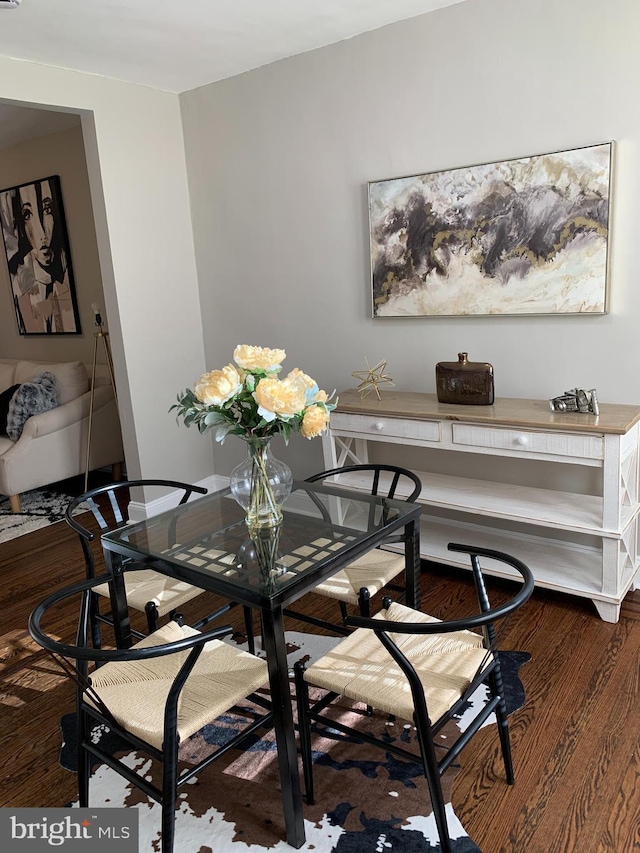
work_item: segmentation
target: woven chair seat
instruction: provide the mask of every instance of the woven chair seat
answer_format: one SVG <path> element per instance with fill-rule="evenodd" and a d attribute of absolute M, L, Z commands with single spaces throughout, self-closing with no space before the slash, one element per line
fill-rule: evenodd
<path fill-rule="evenodd" d="M 356 560 L 352 563 L 314 588 L 312 592 L 358 606 L 360 589 L 364 587 L 368 589 L 370 596 L 375 595 L 405 569 L 404 555 L 378 549 L 374 549 Z"/>
<path fill-rule="evenodd" d="M 316 734 L 331 740 L 335 731 L 355 744 L 362 742 L 379 747 L 388 755 L 419 766 L 427 781 L 434 821 L 443 853 L 454 853 L 441 777 L 493 713 L 496 717 L 506 781 L 510 784 L 515 782 L 500 656 L 495 643 L 495 622 L 505 620 L 528 600 L 534 589 L 534 574 L 518 559 L 503 552 L 449 542 L 448 550 L 469 555 L 477 597 L 477 610 L 467 615 L 444 621 L 385 598 L 383 610 L 376 615 L 346 615 L 345 628 L 357 628 L 328 653 L 307 668 L 303 660 L 294 663 L 301 757 L 308 805 L 315 802 L 313 739 Z M 413 723 L 415 735 L 405 739 L 401 732 L 366 733 L 356 726 L 335 698 L 342 697 Z M 513 569 L 521 583 L 513 595 L 492 608 L 480 558 L 502 562 Z M 463 708 L 465 712 L 464 731 L 451 725 Z M 325 771 L 331 766 L 330 754 L 314 762 Z M 445 748 L 441 738 L 446 729 L 448 742 Z M 321 688 L 316 696 L 310 686 Z M 475 695 L 482 685 L 483 693 Z"/>
<path fill-rule="evenodd" d="M 186 651 L 142 660 L 107 663 L 91 674 L 91 685 L 119 724 L 125 729 L 158 749 L 162 747 L 165 702 L 173 681 L 190 652 Z M 179 700 L 178 711 L 178 732 L 181 740 L 187 738 L 253 692 L 268 682 L 267 662 L 219 640 L 212 640 L 206 644 L 186 682 Z M 168 643 L 200 633 L 194 629 L 170 622 L 133 646 L 139 648 Z M 85 694 L 86 700 L 92 704 L 90 697 Z"/>
<path fill-rule="evenodd" d="M 414 705 L 410 687 L 406 676 L 371 630 L 361 628 L 356 630 L 305 671 L 304 678 L 309 683 L 409 721 L 413 721 Z M 423 686 L 430 719 L 433 724 L 447 713 L 468 687 L 480 668 L 488 662 L 482 636 L 470 631 L 465 630 L 438 635 L 388 634 L 414 666 Z M 392 603 L 388 609 L 377 614 L 374 618 L 398 622 L 439 622 L 435 618 L 397 603 Z"/>
<path fill-rule="evenodd" d="M 141 570 L 134 573 L 124 575 L 127 603 L 129 607 L 144 612 L 148 602 L 153 602 L 156 606 L 159 618 L 165 616 L 194 598 L 202 594 L 203 590 L 187 583 L 170 578 L 152 570 Z M 109 597 L 109 588 L 107 583 L 95 587 L 95 591 L 98 595 Z"/>

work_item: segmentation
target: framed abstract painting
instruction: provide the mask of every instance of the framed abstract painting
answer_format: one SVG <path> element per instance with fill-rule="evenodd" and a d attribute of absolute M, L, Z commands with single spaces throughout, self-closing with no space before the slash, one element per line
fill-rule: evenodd
<path fill-rule="evenodd" d="M 433 317 L 507 315 L 595 315 L 607 312 L 608 288 L 609 231 L 613 142 L 570 150 L 374 182 L 368 184 L 373 317 Z"/>
<path fill-rule="evenodd" d="M 25 335 L 81 334 L 80 322 L 59 176 L 51 176 L 0 191 L 0 222 L 8 266 L 13 302 L 19 333 Z"/>

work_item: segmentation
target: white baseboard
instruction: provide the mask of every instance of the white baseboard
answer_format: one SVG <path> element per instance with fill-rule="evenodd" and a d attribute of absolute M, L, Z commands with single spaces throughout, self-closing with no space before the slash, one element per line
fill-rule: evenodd
<path fill-rule="evenodd" d="M 130 501 L 128 507 L 128 515 L 131 522 L 141 521 L 177 506 L 182 495 L 179 491 L 175 491 L 154 500 L 148 502 L 134 501 Z M 229 482 L 229 478 L 219 475 L 212 475 L 202 480 L 197 482 L 196 485 L 206 488 L 211 492 L 225 488 Z M 198 493 L 191 496 L 191 500 L 201 497 Z"/>
<path fill-rule="evenodd" d="M 128 508 L 129 521 L 134 522 L 141 521 L 173 508 L 178 505 L 181 496 L 180 492 L 176 491 L 146 503 L 135 501 L 130 501 Z M 221 490 L 229 485 L 229 476 L 212 475 L 196 483 L 196 485 L 207 488 L 209 492 Z M 302 493 L 290 499 L 290 508 L 296 508 L 298 513 L 315 515 L 316 511 L 310 504 L 309 499 Z M 197 499 L 200 495 L 196 494 L 191 497 L 191 500 Z"/>

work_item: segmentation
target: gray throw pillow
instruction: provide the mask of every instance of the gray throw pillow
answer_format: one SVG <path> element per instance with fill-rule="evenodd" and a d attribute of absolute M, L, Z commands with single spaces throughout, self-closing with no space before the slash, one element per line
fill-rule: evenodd
<path fill-rule="evenodd" d="M 54 376 L 47 371 L 26 382 L 22 383 L 11 399 L 7 419 L 6 435 L 15 442 L 20 438 L 25 422 L 29 417 L 54 408 L 58 405 L 58 396 Z"/>

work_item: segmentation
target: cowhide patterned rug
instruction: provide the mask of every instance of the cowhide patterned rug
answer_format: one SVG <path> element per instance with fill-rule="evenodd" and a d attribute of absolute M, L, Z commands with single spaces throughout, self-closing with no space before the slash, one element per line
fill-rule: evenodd
<path fill-rule="evenodd" d="M 417 765 L 405 763 L 380 750 L 335 733 L 313 739 L 316 806 L 304 805 L 306 843 L 300 850 L 319 853 L 434 853 L 440 851 L 427 785 Z M 275 744 L 272 732 L 266 732 L 246 745 L 244 752 L 232 752 L 203 771 L 200 778 L 180 790 L 176 826 L 176 851 L 183 853 L 291 853 L 291 848 L 285 841 Z M 107 766 L 96 766 L 90 784 L 90 806 L 134 806 L 140 810 L 140 853 L 160 852 L 160 807 Z M 241 718 L 228 713 L 184 743 L 179 754 L 186 765 L 213 751 L 239 724 Z M 363 707 L 345 705 L 341 712 L 364 729 L 415 746 L 414 727 L 379 713 L 367 718 Z M 510 713 L 524 703 L 524 691 L 518 676 L 519 667 L 531 658 L 526 652 L 501 652 Z M 454 813 L 450 801 L 451 789 L 458 767 L 453 765 L 443 777 L 450 831 L 456 853 L 481 853 L 480 848 L 470 839 Z M 304 634 L 288 633 L 290 662 L 302 657 L 314 659 L 325 652 L 337 639 Z M 126 763 L 159 782 L 158 770 L 145 756 L 122 747 L 108 730 L 95 730 L 95 738 L 107 744 L 110 751 L 127 753 Z M 66 715 L 62 720 L 63 743 L 61 765 L 75 771 L 75 714 Z M 447 730 L 441 743 L 446 748 Z M 465 727 L 464 715 L 457 725 Z"/>

